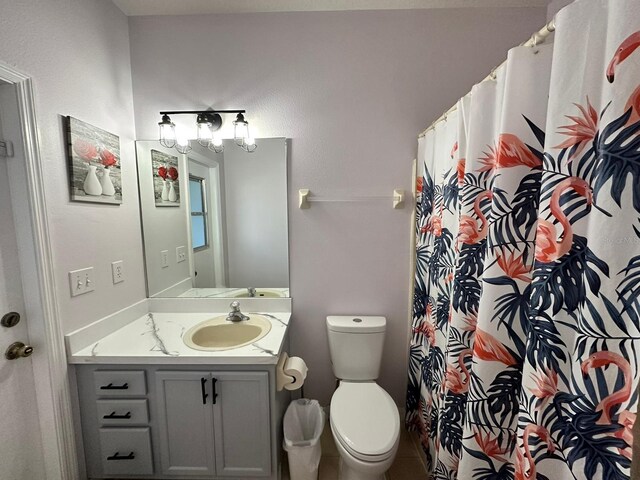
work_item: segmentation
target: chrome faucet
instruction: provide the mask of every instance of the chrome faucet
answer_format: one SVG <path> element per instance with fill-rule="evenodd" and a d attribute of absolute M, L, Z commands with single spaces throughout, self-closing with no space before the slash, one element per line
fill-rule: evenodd
<path fill-rule="evenodd" d="M 251 297 L 256 297 L 256 288 L 252 287 L 248 287 L 247 290 L 250 298 Z"/>
<path fill-rule="evenodd" d="M 240 308 L 240 303 L 237 301 L 233 301 L 230 305 L 231 309 L 232 309 L 228 316 L 226 317 L 226 321 L 234 322 L 235 323 L 248 320 L 251 318 L 241 313 Z"/>

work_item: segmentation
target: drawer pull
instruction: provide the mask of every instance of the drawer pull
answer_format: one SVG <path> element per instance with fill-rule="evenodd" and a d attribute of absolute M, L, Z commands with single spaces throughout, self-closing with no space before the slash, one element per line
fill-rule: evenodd
<path fill-rule="evenodd" d="M 133 450 L 129 455 L 125 456 L 121 455 L 120 456 L 118 451 L 114 455 L 107 457 L 107 460 L 111 461 L 112 460 L 131 460 L 135 459 L 135 456 Z"/>
<path fill-rule="evenodd" d="M 99 387 L 102 390 L 127 390 L 129 387 L 128 383 L 124 383 L 123 385 L 113 385 L 113 383 L 109 383 L 108 385 Z"/>
<path fill-rule="evenodd" d="M 102 417 L 105 419 L 130 419 L 131 417 L 131 413 L 129 410 L 126 414 L 122 415 L 117 415 L 115 411 L 114 411 L 109 414 Z"/>
<path fill-rule="evenodd" d="M 216 404 L 216 400 L 218 395 L 216 392 L 216 388 L 217 378 L 212 378 L 212 403 L 215 404 Z"/>

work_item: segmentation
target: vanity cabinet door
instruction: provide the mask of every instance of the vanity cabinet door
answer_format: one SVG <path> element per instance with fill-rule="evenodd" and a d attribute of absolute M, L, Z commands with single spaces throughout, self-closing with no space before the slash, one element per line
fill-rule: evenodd
<path fill-rule="evenodd" d="M 212 372 L 214 382 L 216 396 L 213 406 L 216 453 L 216 475 L 222 477 L 255 477 L 271 475 L 270 417 L 268 372 Z"/>
<path fill-rule="evenodd" d="M 163 474 L 170 475 L 190 476 L 203 475 L 214 476 L 214 447 L 210 373 L 203 372 L 158 371 L 156 375 L 156 391 L 158 399 L 160 436 L 161 442 L 161 462 Z"/>

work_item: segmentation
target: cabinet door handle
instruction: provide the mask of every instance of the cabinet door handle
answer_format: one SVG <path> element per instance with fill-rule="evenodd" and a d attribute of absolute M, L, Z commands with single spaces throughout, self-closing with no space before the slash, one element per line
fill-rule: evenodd
<path fill-rule="evenodd" d="M 123 455 L 119 455 L 119 452 L 117 452 L 113 455 L 106 458 L 110 461 L 115 460 L 131 460 L 135 459 L 135 455 L 133 451 L 129 453 L 130 454 L 125 456 Z"/>
<path fill-rule="evenodd" d="M 215 406 L 218 394 L 216 392 L 216 388 L 217 378 L 212 378 L 212 402 Z"/>
<path fill-rule="evenodd" d="M 102 390 L 126 390 L 129 388 L 128 383 L 124 383 L 123 385 L 113 385 L 113 383 L 109 383 L 108 385 L 99 387 Z"/>
<path fill-rule="evenodd" d="M 131 417 L 131 413 L 129 410 L 126 414 L 122 415 L 117 415 L 115 411 L 114 411 L 109 414 L 102 417 L 105 419 L 130 419 Z"/>
<path fill-rule="evenodd" d="M 206 392 L 206 387 L 207 379 L 205 378 L 201 378 L 201 387 L 202 401 L 206 406 L 206 402 L 208 395 Z"/>

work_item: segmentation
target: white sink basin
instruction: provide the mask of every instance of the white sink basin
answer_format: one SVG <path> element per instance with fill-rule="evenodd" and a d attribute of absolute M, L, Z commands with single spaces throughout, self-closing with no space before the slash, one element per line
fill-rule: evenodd
<path fill-rule="evenodd" d="M 249 315 L 250 319 L 245 321 L 235 323 L 226 321 L 226 316 L 221 316 L 202 322 L 188 330 L 183 337 L 184 343 L 189 347 L 197 350 L 210 351 L 228 350 L 241 347 L 257 341 L 264 337 L 271 330 L 271 324 L 268 319 L 260 315 Z"/>
<path fill-rule="evenodd" d="M 229 297 L 236 298 L 281 298 L 285 295 L 279 291 L 270 289 L 257 288 L 256 292 L 254 297 L 251 297 L 247 290 L 238 290 L 237 292 L 233 292 Z"/>

